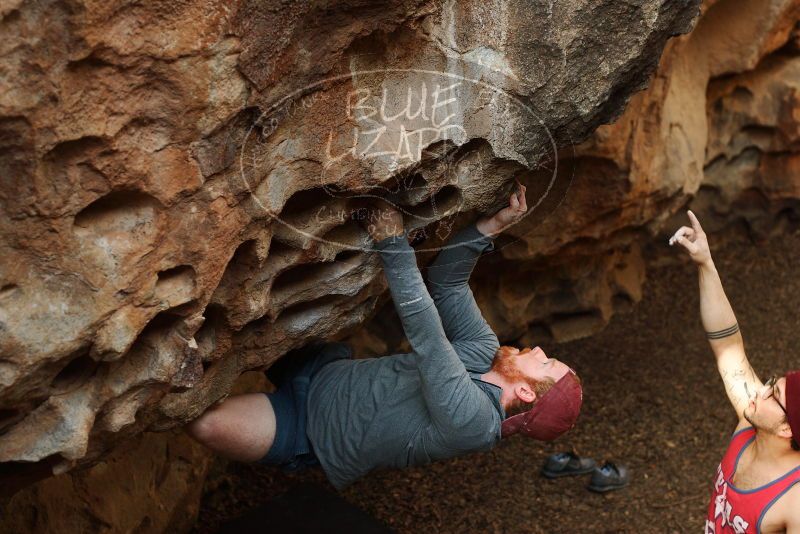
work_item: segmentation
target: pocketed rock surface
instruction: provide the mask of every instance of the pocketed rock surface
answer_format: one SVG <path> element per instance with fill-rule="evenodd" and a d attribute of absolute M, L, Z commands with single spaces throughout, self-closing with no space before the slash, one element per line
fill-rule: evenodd
<path fill-rule="evenodd" d="M 0 497 L 53 472 L 73 472 L 75 479 L 52 487 L 91 486 L 91 465 L 111 457 L 122 478 L 141 464 L 112 451 L 144 434 L 178 427 L 227 394 L 243 372 L 262 369 L 312 338 L 348 338 L 366 354 L 387 354 L 403 346 L 376 256 L 364 252 L 365 231 L 343 215 L 376 190 L 404 208 L 407 226 L 426 229 L 419 248 L 434 249 L 457 227 L 500 205 L 515 176 L 528 186 L 530 205 L 545 198 L 531 215 L 498 240 L 497 251 L 481 260 L 472 280 L 477 299 L 500 339 L 553 344 L 600 332 L 617 311 L 625 311 L 645 295 L 648 264 L 643 246 L 666 228 L 674 228 L 687 201 L 713 231 L 739 227 L 759 241 L 800 214 L 798 32 L 800 0 L 707 0 L 696 20 L 697 1 L 397 2 L 193 2 L 138 5 L 8 1 L 0 7 L 4 41 L 0 55 L 0 233 Z M 100 523 L 116 494 L 53 492 L 31 485 L 47 507 L 79 507 L 96 501 Z M 155 453 L 145 479 L 156 480 L 172 457 Z M 455 94 L 441 76 L 469 81 Z M 191 484 L 177 484 L 173 499 L 191 494 Z M 128 499 L 168 499 L 144 490 Z M 424 113 L 413 116 L 425 93 Z M 422 268 L 434 252 L 420 253 Z M 382 125 L 389 134 L 374 142 Z"/>
<path fill-rule="evenodd" d="M 54 0 L 31 2 L 13 0 L 0 5 L 0 258 L 0 495 L 35 479 L 94 464 L 114 448 L 146 430 L 164 431 L 191 420 L 228 392 L 242 372 L 267 366 L 291 349 L 359 326 L 374 310 L 385 287 L 376 255 L 366 253 L 370 239 L 349 213 L 370 193 L 389 197 L 406 212 L 407 225 L 445 235 L 466 219 L 501 206 L 516 174 L 538 183 L 533 171 L 553 164 L 556 150 L 581 140 L 622 113 L 629 96 L 645 87 L 669 38 L 692 30 L 700 0 L 563 2 L 409 0 L 312 2 L 300 1 L 204 1 L 131 3 Z"/>
<path fill-rule="evenodd" d="M 573 365 L 584 380 L 585 404 L 576 429 L 554 443 L 544 444 L 514 437 L 491 451 L 408 470 L 376 472 L 341 492 L 346 499 L 401 533 L 433 532 L 630 533 L 698 532 L 702 529 L 714 474 L 736 422 L 700 323 L 696 269 L 668 246 L 666 233 L 646 246 L 649 268 L 642 301 L 629 311 L 615 315 L 606 329 L 592 337 L 555 346 L 542 345 L 546 352 Z M 797 308 L 800 297 L 800 231 L 795 227 L 757 244 L 746 232 L 734 231 L 710 238 L 716 264 L 740 325 L 749 359 L 762 378 L 800 366 L 800 333 Z M 195 534 L 213 532 L 219 524 L 304 481 L 327 485 L 321 471 L 289 476 L 269 467 L 216 463 L 207 482 Z M 602 496 L 586 491 L 587 476 L 549 481 L 538 474 L 546 455 L 570 448 L 601 461 L 607 459 L 626 464 L 632 472 L 629 488 Z"/>

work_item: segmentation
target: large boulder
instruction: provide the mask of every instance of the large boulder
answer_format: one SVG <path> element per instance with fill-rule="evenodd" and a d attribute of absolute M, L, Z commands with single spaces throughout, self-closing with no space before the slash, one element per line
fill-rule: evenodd
<path fill-rule="evenodd" d="M 611 124 L 599 127 L 586 141 L 559 149 L 555 183 L 565 194 L 553 196 L 556 204 L 540 216 L 536 211 L 497 239 L 495 252 L 484 255 L 472 277 L 472 287 L 482 311 L 502 341 L 529 345 L 567 341 L 596 333 L 606 325 L 615 311 L 628 308 L 641 298 L 648 260 L 662 263 L 683 258 L 666 249 L 667 235 L 688 222 L 683 208 L 693 208 L 717 243 L 740 230 L 760 241 L 800 221 L 800 169 L 798 165 L 800 66 L 797 25 L 800 20 L 800 0 L 720 0 L 703 4 L 703 13 L 691 33 L 669 41 L 648 88 L 632 97 L 623 115 Z M 407 349 L 391 302 L 386 302 L 371 322 L 347 339 L 366 356 Z M 551 167 L 524 177 L 532 190 L 548 179 Z"/>
<path fill-rule="evenodd" d="M 0 48 L 0 258 L 0 467 L 6 492 L 25 480 L 95 463 L 117 445 L 146 430 L 165 430 L 187 422 L 227 393 L 245 370 L 262 368 L 309 339 L 340 335 L 368 319 L 386 288 L 365 231 L 349 214 L 369 195 L 389 197 L 407 212 L 407 222 L 433 251 L 454 226 L 502 204 L 513 176 L 522 176 L 544 200 L 540 214 L 558 204 L 557 150 L 580 140 L 621 113 L 630 95 L 645 86 L 669 37 L 691 30 L 699 0 L 588 1 L 347 1 L 341 2 L 269 1 L 146 3 L 60 1 L 1 3 L 2 44 Z M 562 235 L 578 237 L 575 227 Z"/>
<path fill-rule="evenodd" d="M 717 1 L 704 3 L 704 12 L 691 34 L 670 40 L 648 89 L 634 96 L 622 116 L 612 124 L 600 127 L 587 141 L 560 153 L 559 170 L 572 181 L 560 206 L 547 218 L 528 217 L 501 239 L 498 254 L 490 255 L 479 266 L 473 281 L 479 304 L 501 338 L 534 345 L 545 340 L 565 341 L 593 334 L 605 326 L 616 309 L 626 309 L 641 298 L 647 257 L 664 259 L 666 236 L 688 222 L 684 209 L 694 209 L 718 244 L 731 226 L 745 231 L 754 239 L 764 239 L 800 218 L 800 170 L 798 166 L 800 66 L 795 29 L 800 17 L 800 2 L 792 0 Z"/>

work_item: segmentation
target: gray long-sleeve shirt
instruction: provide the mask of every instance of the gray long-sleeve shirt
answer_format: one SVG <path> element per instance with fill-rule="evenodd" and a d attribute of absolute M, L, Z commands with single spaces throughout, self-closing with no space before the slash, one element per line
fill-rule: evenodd
<path fill-rule="evenodd" d="M 473 224 L 457 233 L 450 242 L 454 247 L 444 249 L 429 268 L 430 295 L 418 269 L 413 251 L 404 237 L 384 239 L 376 244 L 382 258 L 389 289 L 413 352 L 363 360 L 338 360 L 324 366 L 312 379 L 308 397 L 307 434 L 327 476 L 335 487 L 342 488 L 375 468 L 418 465 L 475 451 L 491 449 L 500 439 L 501 422 L 505 414 L 500 402 L 500 388 L 479 379 L 480 374 L 487 372 L 499 343 L 495 335 L 480 313 L 468 284 L 468 279 L 481 252 L 493 249 L 492 238 L 482 235 Z"/>

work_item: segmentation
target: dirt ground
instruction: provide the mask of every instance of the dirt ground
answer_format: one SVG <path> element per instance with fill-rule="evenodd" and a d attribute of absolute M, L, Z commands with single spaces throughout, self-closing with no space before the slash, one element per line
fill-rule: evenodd
<path fill-rule="evenodd" d="M 402 471 L 385 471 L 371 474 L 342 492 L 343 498 L 402 533 L 524 532 L 541 533 L 582 532 L 701 532 L 713 475 L 736 419 L 728 404 L 700 323 L 696 269 L 686 262 L 651 260 L 643 300 L 630 311 L 617 314 L 603 332 L 590 338 L 555 346 L 542 345 L 546 352 L 571 364 L 584 379 L 585 405 L 577 427 L 552 445 L 515 437 L 503 442 L 493 451 Z M 800 298 L 800 232 L 794 231 L 759 245 L 739 235 L 724 245 L 711 243 L 718 269 L 742 329 L 749 357 L 762 378 L 800 365 L 800 322 L 797 315 Z M 267 467 L 218 462 L 207 482 L 196 533 L 213 532 L 223 522 L 283 492 L 297 482 L 314 482 L 331 489 L 319 470 L 291 476 Z M 549 481 L 538 474 L 546 455 L 570 448 L 599 460 L 612 459 L 628 465 L 633 475 L 629 488 L 603 496 L 586 491 L 587 477 Z M 678 254 L 659 242 L 651 245 L 648 254 L 655 258 Z"/>

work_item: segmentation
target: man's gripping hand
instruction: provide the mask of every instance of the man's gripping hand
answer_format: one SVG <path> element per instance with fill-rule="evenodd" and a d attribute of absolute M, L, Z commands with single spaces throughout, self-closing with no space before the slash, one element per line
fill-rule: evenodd
<path fill-rule="evenodd" d="M 688 252 L 693 262 L 699 266 L 707 265 L 711 264 L 712 260 L 707 237 L 694 213 L 688 209 L 687 214 L 690 220 L 691 227 L 683 226 L 679 228 L 669 241 L 670 246 L 677 242 Z"/>
<path fill-rule="evenodd" d="M 518 187 L 511 194 L 509 200 L 509 206 L 502 209 L 492 216 L 485 216 L 479 219 L 476 224 L 478 230 L 483 234 L 487 236 L 494 236 L 500 233 L 520 220 L 526 214 L 528 209 L 525 195 L 526 187 L 516 181 Z"/>
<path fill-rule="evenodd" d="M 379 201 L 371 204 L 362 211 L 366 216 L 358 218 L 371 237 L 376 243 L 389 237 L 404 235 L 404 226 L 403 217 L 400 211 L 388 202 L 384 201 Z"/>

